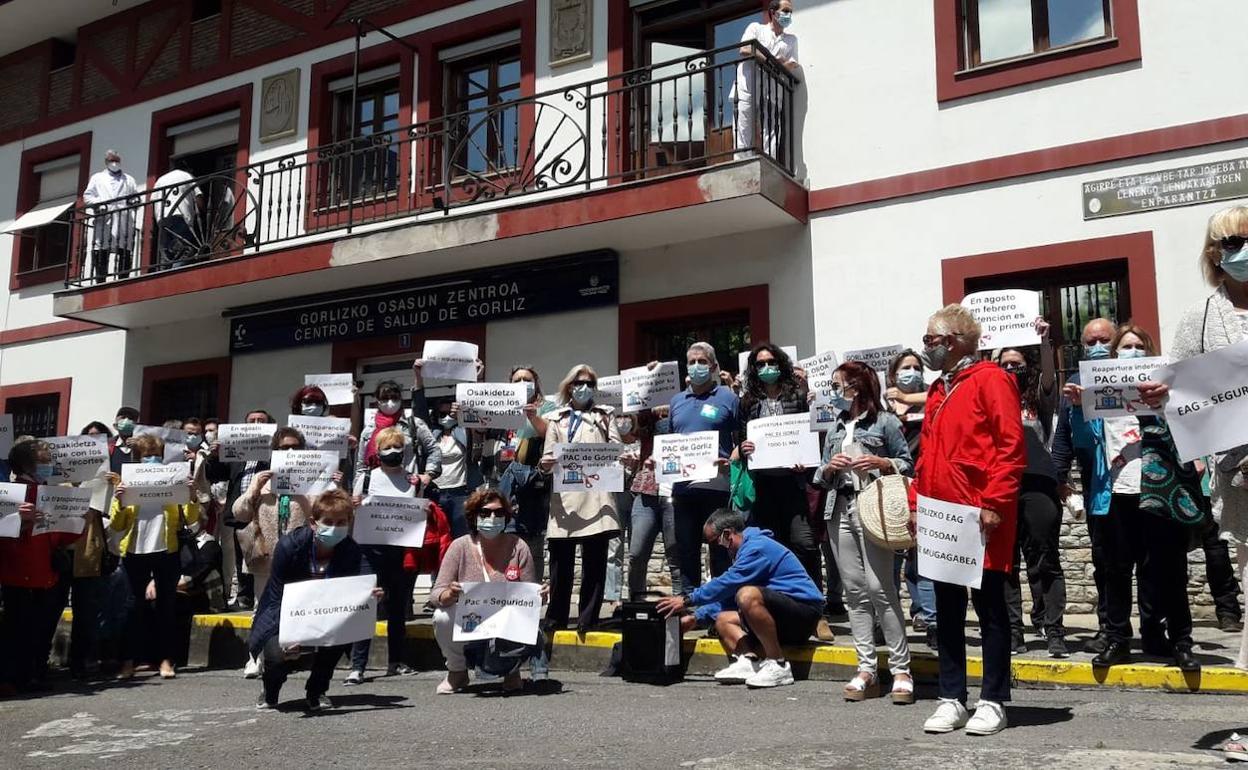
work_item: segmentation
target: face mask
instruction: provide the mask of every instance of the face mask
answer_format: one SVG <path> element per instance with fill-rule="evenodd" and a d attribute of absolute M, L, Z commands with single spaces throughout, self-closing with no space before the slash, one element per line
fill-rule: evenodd
<path fill-rule="evenodd" d="M 439 422 L 444 431 L 448 431 L 453 430 L 457 423 L 455 418 L 448 415 L 441 418 Z"/>
<path fill-rule="evenodd" d="M 772 365 L 766 365 L 758 369 L 757 376 L 764 384 L 773 384 L 778 381 L 780 375 L 780 371 L 779 367 Z"/>
<path fill-rule="evenodd" d="M 705 384 L 711 380 L 711 369 L 709 365 L 705 364 L 690 364 L 688 367 L 688 373 L 691 383 L 696 386 L 700 386 Z"/>
<path fill-rule="evenodd" d="M 912 393 L 921 391 L 925 385 L 923 373 L 915 369 L 903 369 L 898 372 L 897 377 L 898 386 L 903 392 Z"/>
<path fill-rule="evenodd" d="M 401 407 L 401 401 L 393 399 L 387 399 L 379 403 L 379 410 L 384 414 L 388 416 L 392 416 L 398 413 Z"/>
<path fill-rule="evenodd" d="M 38 463 L 35 468 L 35 476 L 45 481 L 51 478 L 55 473 L 55 466 L 51 463 Z"/>
<path fill-rule="evenodd" d="M 506 525 L 506 520 L 504 516 L 490 516 L 477 518 L 477 532 L 483 537 L 490 539 L 496 537 L 502 533 Z"/>
<path fill-rule="evenodd" d="M 141 462 L 145 464 L 161 464 L 163 458 L 159 456 L 146 456 L 142 458 Z"/>
<path fill-rule="evenodd" d="M 949 356 L 950 350 L 948 346 L 944 344 L 939 344 L 934 346 L 924 348 L 920 357 L 924 366 L 929 369 L 936 371 L 943 371 Z"/>
<path fill-rule="evenodd" d="M 830 402 L 837 410 L 847 412 L 851 410 L 852 406 L 852 402 L 849 398 L 845 397 L 843 393 L 834 393 L 831 397 Z"/>
<path fill-rule="evenodd" d="M 302 415 L 307 416 L 323 416 L 325 409 L 325 405 L 315 402 L 302 402 L 300 409 Z"/>
<path fill-rule="evenodd" d="M 1127 359 L 1147 357 L 1147 351 L 1141 348 L 1123 348 L 1117 351 L 1117 357 L 1121 359 Z"/>
<path fill-rule="evenodd" d="M 1015 379 L 1020 392 L 1023 392 L 1026 388 L 1028 377 L 1028 371 L 1024 369 L 1012 371 L 1011 374 Z"/>
<path fill-rule="evenodd" d="M 595 391 L 594 387 L 587 385 L 578 385 L 572 389 L 571 394 L 572 399 L 575 404 L 582 406 L 586 405 L 592 401 Z"/>
<path fill-rule="evenodd" d="M 203 442 L 203 438 L 198 435 L 188 435 L 186 438 L 186 444 L 189 449 L 194 450 L 198 450 Z"/>
<path fill-rule="evenodd" d="M 217 442 L 217 431 L 207 431 L 204 435 L 204 441 L 208 444 L 212 444 Z"/>
<path fill-rule="evenodd" d="M 382 464 L 391 467 L 397 467 L 402 463 L 403 453 L 403 449 L 392 449 L 379 452 L 379 457 Z"/>
<path fill-rule="evenodd" d="M 1091 345 L 1084 345 L 1084 357 L 1088 360 L 1099 360 L 1109 358 L 1111 353 L 1108 343 L 1098 342 Z"/>
<path fill-rule="evenodd" d="M 1248 243 L 1238 251 L 1233 252 L 1223 249 L 1220 267 L 1234 280 L 1241 283 L 1248 282 Z"/>
<path fill-rule="evenodd" d="M 117 421 L 115 424 L 119 434 L 127 437 L 133 434 L 135 424 L 133 420 L 126 418 L 124 418 Z"/>
<path fill-rule="evenodd" d="M 344 540 L 348 534 L 348 526 L 334 526 L 318 523 L 316 524 L 316 538 L 319 544 L 332 548 Z"/>
<path fill-rule="evenodd" d="M 782 29 L 786 29 L 792 24 L 792 13 L 788 12 L 782 12 L 778 14 L 777 19 L 779 25 Z"/>
<path fill-rule="evenodd" d="M 122 169 L 121 163 L 116 161 L 111 161 L 106 163 L 106 167 L 108 171 L 115 174 L 120 173 Z"/>

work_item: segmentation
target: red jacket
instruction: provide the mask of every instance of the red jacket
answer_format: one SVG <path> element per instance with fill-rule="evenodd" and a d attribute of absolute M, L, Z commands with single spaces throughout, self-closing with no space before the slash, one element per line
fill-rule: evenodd
<path fill-rule="evenodd" d="M 990 509 L 1000 515 L 1001 523 L 988 539 L 985 557 L 985 569 L 1008 572 L 1012 567 L 1016 535 L 1018 502 L 1021 479 L 1027 462 L 1019 393 L 1013 377 L 992 363 L 981 361 L 956 374 L 948 391 L 943 378 L 934 383 L 929 391 L 920 441 L 921 448 L 913 488 L 917 494 L 948 502 Z"/>
<path fill-rule="evenodd" d="M 436 576 L 442 561 L 452 541 L 450 526 L 446 515 L 437 504 L 431 503 L 427 519 L 424 545 L 420 548 L 407 548 L 404 555 L 403 567 L 406 572 L 426 573 Z"/>
<path fill-rule="evenodd" d="M 47 589 L 55 586 L 61 577 L 52 567 L 53 550 L 70 545 L 82 535 L 55 532 L 33 536 L 28 525 L 23 525 L 19 538 L 0 538 L 0 585 L 36 589 Z M 28 499 L 33 500 L 35 484 L 28 484 Z"/>

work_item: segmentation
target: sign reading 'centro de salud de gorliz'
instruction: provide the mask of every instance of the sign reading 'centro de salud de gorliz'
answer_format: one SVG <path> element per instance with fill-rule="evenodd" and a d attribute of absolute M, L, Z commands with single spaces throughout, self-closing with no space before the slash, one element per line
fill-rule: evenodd
<path fill-rule="evenodd" d="M 230 348 L 232 354 L 394 335 L 418 334 L 428 330 L 618 304 L 618 255 L 612 251 L 596 251 L 473 271 L 437 276 L 406 284 L 379 286 L 293 299 L 278 309 L 254 307 L 231 309 Z"/>
<path fill-rule="evenodd" d="M 1083 218 L 1087 220 L 1237 198 L 1248 197 L 1248 158 L 1238 158 L 1083 183 Z"/>

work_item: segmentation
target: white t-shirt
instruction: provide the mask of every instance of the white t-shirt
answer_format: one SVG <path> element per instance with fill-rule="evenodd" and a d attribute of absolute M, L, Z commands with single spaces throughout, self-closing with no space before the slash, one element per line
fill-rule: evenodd
<path fill-rule="evenodd" d="M 196 212 L 196 197 L 202 194 L 194 184 L 184 184 L 192 181 L 193 177 L 186 171 L 179 169 L 174 169 L 158 178 L 154 184 L 154 189 L 170 188 L 157 193 L 161 198 L 160 214 L 162 218 L 176 214 L 189 222 L 194 219 Z"/>
<path fill-rule="evenodd" d="M 765 48 L 783 64 L 790 59 L 798 62 L 798 41 L 794 34 L 785 31 L 777 36 L 770 23 L 753 22 L 746 29 L 741 40 L 742 46 L 751 41 L 756 41 Z M 757 67 L 750 64 L 751 59 L 745 59 L 738 64 L 736 80 L 732 96 L 743 101 L 748 101 L 755 90 L 754 86 Z"/>
<path fill-rule="evenodd" d="M 441 489 L 453 489 L 463 487 L 467 484 L 466 478 L 467 464 L 464 449 L 454 438 L 452 433 L 448 432 L 443 434 L 439 440 L 439 447 L 442 453 L 441 472 L 436 481 L 437 486 Z"/>
<path fill-rule="evenodd" d="M 396 497 L 415 497 L 415 489 L 410 480 L 410 475 L 408 471 L 401 468 L 394 472 L 391 472 L 379 467 L 371 470 L 368 477 L 369 481 L 368 495 L 376 495 Z M 357 478 L 354 494 L 364 496 L 364 477 L 361 473 Z"/>
<path fill-rule="evenodd" d="M 1133 417 L 1104 418 L 1105 444 L 1106 458 L 1110 473 L 1113 493 L 1122 494 L 1141 494 L 1142 449 L 1141 440 L 1142 436 L 1138 419 Z"/>

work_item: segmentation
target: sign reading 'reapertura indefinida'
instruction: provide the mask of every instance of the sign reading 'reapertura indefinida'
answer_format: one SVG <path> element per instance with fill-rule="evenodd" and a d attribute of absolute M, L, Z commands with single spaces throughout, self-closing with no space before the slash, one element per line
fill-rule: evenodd
<path fill-rule="evenodd" d="M 231 317 L 230 352 L 248 352 L 367 338 L 418 333 L 428 330 L 615 304 L 618 300 L 618 255 L 611 251 L 598 251 L 428 278 L 414 284 L 370 287 L 356 291 L 296 299 L 283 309 L 242 308 L 227 312 Z"/>
<path fill-rule="evenodd" d="M 1248 158 L 1237 158 L 1083 183 L 1083 215 L 1086 220 L 1244 197 L 1248 197 Z"/>

